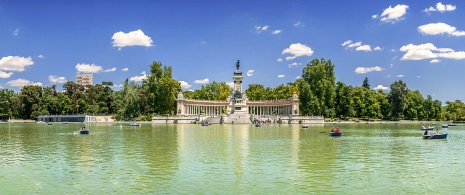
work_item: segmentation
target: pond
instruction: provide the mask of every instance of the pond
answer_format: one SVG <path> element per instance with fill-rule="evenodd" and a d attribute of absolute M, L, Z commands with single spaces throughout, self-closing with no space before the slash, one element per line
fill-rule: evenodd
<path fill-rule="evenodd" d="M 337 124 L 344 134 L 340 137 L 331 137 L 328 132 L 336 126 L 332 124 L 309 125 L 306 129 L 299 125 L 275 124 L 258 127 L 251 125 L 216 125 L 205 126 L 190 124 L 143 124 L 139 127 L 131 127 L 127 124 L 85 124 L 90 134 L 82 136 L 77 132 L 84 124 L 37 124 L 14 123 L 0 125 L 0 194 L 199 194 L 362 194 L 459 194 L 465 191 L 462 181 L 465 177 L 464 163 L 465 159 L 465 125 L 459 125 L 440 130 L 449 134 L 446 140 L 422 140 L 421 124 Z"/>

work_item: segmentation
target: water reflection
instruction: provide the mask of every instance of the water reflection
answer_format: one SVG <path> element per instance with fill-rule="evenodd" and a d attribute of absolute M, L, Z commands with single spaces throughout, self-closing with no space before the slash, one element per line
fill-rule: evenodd
<path fill-rule="evenodd" d="M 353 125 L 337 125 L 343 130 L 343 137 L 330 137 L 329 132 L 333 125 L 315 125 L 305 129 L 298 125 L 264 125 L 259 128 L 252 125 L 219 125 L 203 126 L 191 124 L 166 125 L 156 124 L 144 124 L 140 127 L 133 127 L 117 124 L 88 124 L 89 135 L 75 134 L 82 124 L 55 124 L 51 126 L 39 124 L 1 124 L 0 129 L 0 169 L 2 182 L 0 188 L 5 190 L 6 194 L 87 193 L 123 194 L 146 193 L 173 194 L 186 193 L 200 194 L 209 193 L 253 194 L 326 193 L 338 193 L 357 194 L 363 191 L 372 194 L 383 192 L 410 194 L 440 193 L 455 194 L 464 190 L 460 181 L 465 173 L 461 167 L 465 153 L 463 146 L 465 131 L 459 126 L 448 129 L 450 136 L 445 140 L 421 140 L 422 132 L 414 125 L 359 124 Z M 439 181 L 455 188 L 439 189 L 431 185 Z M 27 187 L 17 188 L 18 184 Z"/>

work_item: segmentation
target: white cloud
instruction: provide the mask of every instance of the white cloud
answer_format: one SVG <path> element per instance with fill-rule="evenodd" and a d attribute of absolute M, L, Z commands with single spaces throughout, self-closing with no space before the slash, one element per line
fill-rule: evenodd
<path fill-rule="evenodd" d="M 120 70 L 122 71 L 128 71 L 128 68 L 124 68 L 122 69 Z"/>
<path fill-rule="evenodd" d="M 248 70 L 247 72 L 247 76 L 253 76 L 254 70 Z"/>
<path fill-rule="evenodd" d="M 269 26 L 262 26 L 264 27 L 260 26 L 255 26 L 254 28 L 256 33 L 260 33 L 264 31 L 267 31 L 269 28 Z"/>
<path fill-rule="evenodd" d="M 137 82 L 141 82 L 148 77 L 147 76 L 147 75 L 145 71 L 143 71 L 140 76 L 135 76 L 130 78 L 129 80 L 132 81 Z"/>
<path fill-rule="evenodd" d="M 390 90 L 390 88 L 388 87 L 382 86 L 384 85 L 379 85 L 374 88 L 372 89 L 375 90 L 381 90 L 385 91 L 386 90 Z"/>
<path fill-rule="evenodd" d="M 9 56 L 5 57 L 2 57 L 0 60 L 0 70 L 7 71 L 12 71 L 23 72 L 27 66 L 33 65 L 34 63 L 31 57 L 27 57 L 27 58 L 19 56 Z"/>
<path fill-rule="evenodd" d="M 143 46 L 148 47 L 153 46 L 153 42 L 150 36 L 145 35 L 143 31 L 139 29 L 139 30 L 128 32 L 130 33 L 125 33 L 121 31 L 119 32 L 114 33 L 112 37 L 113 41 L 113 47 L 118 47 L 120 51 L 120 49 L 127 46 Z"/>
<path fill-rule="evenodd" d="M 439 22 L 441 23 L 433 23 L 422 25 L 418 27 L 419 32 L 426 35 L 432 35 L 447 34 L 455 36 L 465 36 L 465 31 L 458 31 L 457 32 L 456 27 L 443 23 Z"/>
<path fill-rule="evenodd" d="M 309 47 L 303 44 L 299 43 L 294 43 L 296 44 L 291 44 L 290 47 L 283 50 L 282 54 L 286 54 L 287 53 L 292 54 L 292 56 L 286 57 L 286 60 L 291 60 L 301 56 L 310 56 L 312 55 L 314 51 Z"/>
<path fill-rule="evenodd" d="M 396 77 L 400 78 L 405 77 L 405 75 L 397 75 Z"/>
<path fill-rule="evenodd" d="M 122 84 L 118 85 L 116 84 L 112 84 L 114 85 L 110 87 L 115 88 L 121 88 L 124 86 Z"/>
<path fill-rule="evenodd" d="M 295 80 L 296 79 L 298 79 L 302 77 L 300 76 L 296 76 Z"/>
<path fill-rule="evenodd" d="M 19 28 L 16 29 L 12 32 L 13 36 L 18 36 L 19 34 Z"/>
<path fill-rule="evenodd" d="M 113 67 L 113 68 L 102 71 L 104 72 L 112 72 L 116 71 L 116 67 Z"/>
<path fill-rule="evenodd" d="M 382 22 L 389 22 L 394 23 L 404 18 L 402 18 L 406 13 L 406 12 L 409 7 L 408 5 L 399 4 L 394 7 L 388 6 L 390 7 L 386 8 L 380 16 Z"/>
<path fill-rule="evenodd" d="M 304 23 L 301 21 L 297 21 L 299 22 L 294 23 L 293 26 L 298 27 L 305 27 Z"/>
<path fill-rule="evenodd" d="M 380 51 L 384 49 L 379 46 L 378 46 L 373 49 L 376 51 Z"/>
<path fill-rule="evenodd" d="M 210 81 L 209 80 L 208 78 L 204 78 L 206 79 L 195 80 L 194 83 L 199 84 L 206 84 Z"/>
<path fill-rule="evenodd" d="M 352 43 L 347 46 L 347 47 L 351 48 L 352 47 L 356 47 L 361 46 L 361 43 L 363 42 L 354 42 L 356 43 Z"/>
<path fill-rule="evenodd" d="M 376 14 L 374 15 L 372 15 L 373 20 L 374 19 L 377 19 L 378 17 L 378 15 Z"/>
<path fill-rule="evenodd" d="M 345 46 L 352 43 L 352 40 L 349 40 L 345 41 L 345 42 L 341 44 L 341 46 Z"/>
<path fill-rule="evenodd" d="M 276 77 L 280 78 L 284 78 L 286 76 L 282 74 L 281 74 Z"/>
<path fill-rule="evenodd" d="M 358 47 L 357 46 L 356 51 L 371 51 L 371 46 L 369 45 L 363 45 Z"/>
<path fill-rule="evenodd" d="M 282 62 L 282 58 L 278 58 L 277 60 L 278 62 Z"/>
<path fill-rule="evenodd" d="M 357 74 L 365 74 L 371 72 L 378 72 L 384 70 L 381 67 L 377 66 L 373 67 L 358 67 L 353 71 Z"/>
<path fill-rule="evenodd" d="M 66 83 L 67 81 L 65 77 L 59 77 L 55 75 L 50 75 L 48 78 L 49 81 L 54 84 L 59 83 Z"/>
<path fill-rule="evenodd" d="M 436 7 L 432 7 L 432 6 L 422 11 L 427 13 L 432 12 L 440 12 L 442 13 L 446 11 L 453 11 L 457 8 L 456 7 L 455 5 L 447 4 L 445 5 L 440 2 L 439 1 L 436 5 Z"/>
<path fill-rule="evenodd" d="M 0 72 L 0 78 L 8 78 L 14 73 L 11 72 L 7 72 L 9 73 L 1 71 Z"/>
<path fill-rule="evenodd" d="M 283 31 L 281 30 L 275 30 L 271 33 L 274 34 L 279 34 Z"/>
<path fill-rule="evenodd" d="M 295 62 L 291 64 L 288 64 L 289 69 L 290 68 L 295 67 L 297 67 L 303 63 L 299 63 Z"/>
<path fill-rule="evenodd" d="M 227 85 L 231 87 L 232 88 L 234 88 L 234 82 L 232 81 L 227 81 L 227 83 L 226 81 Z"/>
<path fill-rule="evenodd" d="M 16 87 L 20 88 L 25 86 L 28 85 L 33 85 L 42 86 L 42 83 L 38 82 L 35 83 L 25 79 L 19 78 L 19 79 L 8 81 L 7 84 L 8 85 L 12 87 Z"/>
<path fill-rule="evenodd" d="M 193 85 L 189 85 L 187 82 L 183 81 L 179 81 L 180 85 L 182 89 L 188 89 Z"/>
<path fill-rule="evenodd" d="M 434 59 L 429 62 L 431 63 L 438 63 L 442 60 Z"/>
<path fill-rule="evenodd" d="M 45 56 L 41 54 L 37 56 L 37 57 L 41 59 L 45 58 Z"/>
<path fill-rule="evenodd" d="M 101 66 L 98 66 L 94 64 L 82 64 L 78 63 L 75 67 L 78 72 L 87 73 L 98 73 L 104 70 L 103 69 Z"/>
<path fill-rule="evenodd" d="M 400 47 L 400 51 L 406 52 L 402 58 L 400 59 L 405 60 L 416 60 L 431 59 L 439 57 L 451 59 L 457 59 L 455 60 L 465 59 L 465 52 L 463 51 L 454 51 L 453 49 L 449 48 L 438 48 L 431 43 L 427 43 L 425 44 L 415 45 L 411 44 Z"/>

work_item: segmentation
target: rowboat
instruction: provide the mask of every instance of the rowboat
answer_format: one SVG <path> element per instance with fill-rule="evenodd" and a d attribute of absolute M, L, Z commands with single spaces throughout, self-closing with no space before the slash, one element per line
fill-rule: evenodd
<path fill-rule="evenodd" d="M 342 132 L 330 132 L 330 136 L 341 136 L 342 134 Z"/>
<path fill-rule="evenodd" d="M 79 133 L 82 134 L 89 134 L 89 130 L 79 130 Z"/>
<path fill-rule="evenodd" d="M 448 134 L 446 133 L 444 134 L 439 134 L 427 135 L 423 135 L 423 138 L 426 139 L 446 139 Z"/>

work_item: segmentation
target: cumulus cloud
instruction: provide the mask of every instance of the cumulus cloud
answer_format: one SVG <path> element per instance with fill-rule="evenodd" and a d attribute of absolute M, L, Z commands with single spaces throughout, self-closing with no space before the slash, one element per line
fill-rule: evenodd
<path fill-rule="evenodd" d="M 275 30 L 271 33 L 274 34 L 279 34 L 283 31 L 281 30 Z"/>
<path fill-rule="evenodd" d="M 294 43 L 296 44 L 291 44 L 290 47 L 283 50 L 282 54 L 290 53 L 289 54 L 293 55 L 291 56 L 286 57 L 286 60 L 290 60 L 294 59 L 298 57 L 305 56 L 310 56 L 312 55 L 314 51 L 309 47 L 306 45 L 299 43 Z"/>
<path fill-rule="evenodd" d="M 50 75 L 48 78 L 49 81 L 54 84 L 59 83 L 66 83 L 67 81 L 65 77 L 59 77 L 55 75 Z"/>
<path fill-rule="evenodd" d="M 128 80 L 136 82 L 141 82 L 148 77 L 147 76 L 147 75 L 145 71 L 141 72 L 141 75 L 132 77 Z"/>
<path fill-rule="evenodd" d="M 21 88 L 28 85 L 33 85 L 42 86 L 42 83 L 41 82 L 37 82 L 35 83 L 25 79 L 19 78 L 19 79 L 8 81 L 7 84 L 8 85 L 12 87 L 16 87 Z"/>
<path fill-rule="evenodd" d="M 431 6 L 431 7 L 425 9 L 422 11 L 427 13 L 432 12 L 440 12 L 442 13 L 448 11 L 453 11 L 457 8 L 456 7 L 455 5 L 447 4 L 445 5 L 440 2 L 439 1 L 436 5 L 436 7 Z"/>
<path fill-rule="evenodd" d="M 276 77 L 280 78 L 284 78 L 286 76 L 282 74 L 281 74 Z"/>
<path fill-rule="evenodd" d="M 128 68 L 124 68 L 122 69 L 120 70 L 122 71 L 128 71 Z"/>
<path fill-rule="evenodd" d="M 282 58 L 278 58 L 277 60 L 278 62 L 282 62 Z"/>
<path fill-rule="evenodd" d="M 373 49 L 376 51 L 380 51 L 384 49 L 379 46 L 378 46 Z"/>
<path fill-rule="evenodd" d="M 124 47 L 129 46 L 143 46 L 148 47 L 153 46 L 153 41 L 150 36 L 145 35 L 143 31 L 139 29 L 140 30 L 133 31 L 126 33 L 122 32 L 122 31 L 114 33 L 112 37 L 113 43 L 113 47 L 118 47 L 119 50 Z"/>
<path fill-rule="evenodd" d="M 372 16 L 372 18 L 380 18 L 380 21 L 384 22 L 388 22 L 393 23 L 398 22 L 398 21 L 403 19 L 403 16 L 407 13 L 407 9 L 410 7 L 407 5 L 399 4 L 394 7 L 388 6 L 390 7 L 386 8 L 380 16 L 376 15 Z"/>
<path fill-rule="evenodd" d="M 19 56 L 5 56 L 7 57 L 2 57 L 0 60 L 0 70 L 6 71 L 10 71 L 23 72 L 27 66 L 33 65 L 34 63 L 31 57 L 27 57 L 27 58 Z"/>
<path fill-rule="evenodd" d="M 116 71 L 116 67 L 113 67 L 113 68 L 102 71 L 104 72 L 112 72 Z"/>
<path fill-rule="evenodd" d="M 206 79 L 195 80 L 194 83 L 199 84 L 206 84 L 210 81 L 209 80 L 208 78 L 204 78 Z"/>
<path fill-rule="evenodd" d="M 269 26 L 255 26 L 254 28 L 256 33 L 260 33 L 264 31 L 267 31 L 269 28 Z"/>
<path fill-rule="evenodd" d="M 351 44 L 352 42 L 352 40 L 349 40 L 345 41 L 345 42 L 341 44 L 341 46 L 345 46 Z"/>
<path fill-rule="evenodd" d="M 0 72 L 0 78 L 7 78 L 12 77 L 10 76 L 14 73 L 10 72 L 7 72 L 9 73 L 1 71 Z"/>
<path fill-rule="evenodd" d="M 189 85 L 187 82 L 183 81 L 179 81 L 180 85 L 182 89 L 188 89 L 193 85 Z"/>
<path fill-rule="evenodd" d="M 374 19 L 377 19 L 378 17 L 378 15 L 374 14 L 376 15 L 372 15 L 373 20 Z"/>
<path fill-rule="evenodd" d="M 418 27 L 418 31 L 423 34 L 428 35 L 432 35 L 447 34 L 455 36 L 465 36 L 465 31 L 457 30 L 456 27 L 443 23 L 439 22 L 441 23 L 433 23 L 422 25 Z"/>
<path fill-rule="evenodd" d="M 386 87 L 382 85 L 378 85 L 374 88 L 372 89 L 375 90 L 381 90 L 385 91 L 386 90 L 390 90 L 390 88 L 388 87 Z"/>
<path fill-rule="evenodd" d="M 352 40 L 348 40 L 341 44 L 341 46 L 346 46 L 346 49 L 355 47 L 355 50 L 358 51 L 372 51 L 371 46 L 367 44 L 362 45 L 362 43 L 361 41 L 357 42 L 353 42 Z M 376 50 L 381 49 L 378 45 L 378 47 L 374 49 Z"/>
<path fill-rule="evenodd" d="M 98 73 L 104 70 L 103 69 L 101 66 L 100 66 L 93 64 L 84 64 L 78 63 L 75 67 L 78 72 L 87 73 Z"/>
<path fill-rule="evenodd" d="M 288 64 L 289 69 L 290 68 L 295 67 L 297 67 L 303 63 L 299 63 L 295 62 L 294 63 Z"/>
<path fill-rule="evenodd" d="M 365 74 L 371 72 L 378 72 L 384 70 L 381 67 L 377 66 L 373 67 L 358 67 L 353 71 L 357 74 Z"/>
<path fill-rule="evenodd" d="M 248 70 L 247 72 L 247 76 L 253 76 L 254 70 Z"/>
<path fill-rule="evenodd" d="M 41 59 L 45 58 L 45 56 L 41 54 L 37 56 L 37 57 Z"/>
<path fill-rule="evenodd" d="M 371 51 L 371 46 L 369 45 L 363 45 L 358 47 L 357 46 L 356 51 Z"/>
<path fill-rule="evenodd" d="M 442 60 L 434 59 L 429 62 L 431 63 L 438 63 Z"/>
<path fill-rule="evenodd" d="M 461 59 L 465 59 L 465 52 L 463 51 L 454 51 L 453 49 L 449 48 L 438 48 L 431 43 L 427 43 L 425 44 L 415 45 L 411 44 L 405 45 L 400 48 L 400 51 L 406 52 L 402 58 L 400 59 L 403 60 L 417 60 L 432 59 L 440 57 L 444 58 L 460 60 Z"/>

